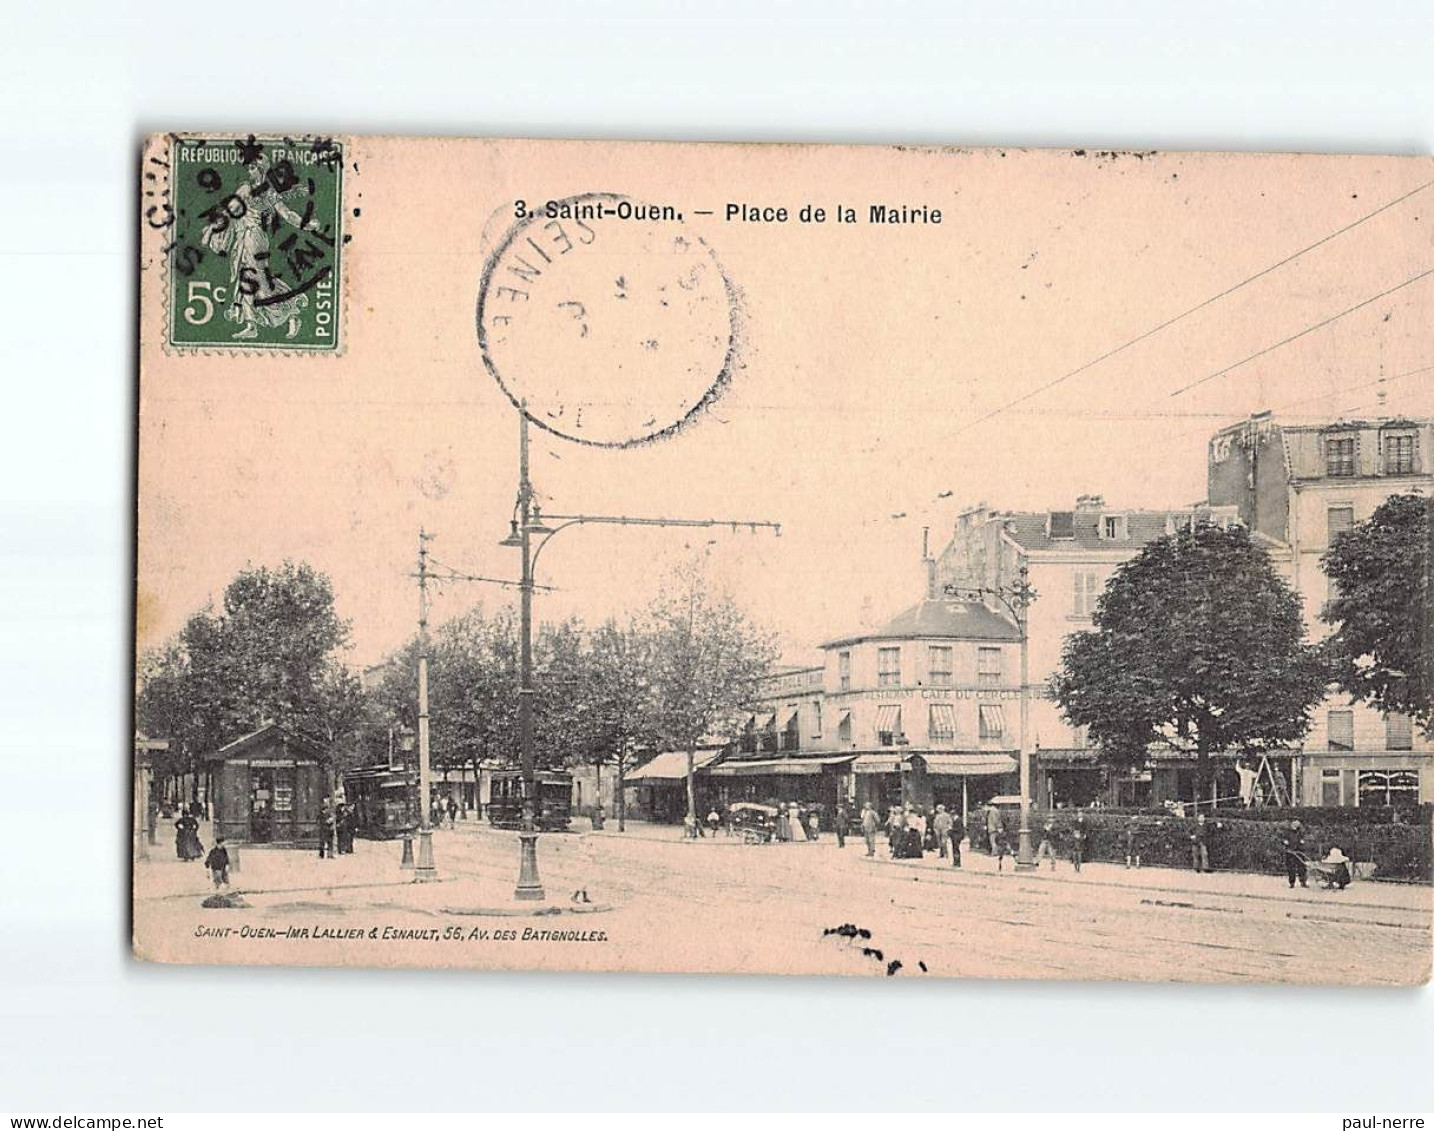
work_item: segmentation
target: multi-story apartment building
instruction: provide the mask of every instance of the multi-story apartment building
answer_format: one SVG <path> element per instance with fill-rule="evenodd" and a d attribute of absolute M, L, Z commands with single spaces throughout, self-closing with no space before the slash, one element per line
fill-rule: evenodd
<path fill-rule="evenodd" d="M 1035 512 L 998 511 L 983 504 L 959 514 L 950 541 L 930 565 L 936 589 L 1005 591 L 1024 576 L 1036 595 L 1027 612 L 1030 743 L 1034 756 L 1034 798 L 1037 806 L 1088 804 L 1097 798 L 1118 804 L 1146 804 L 1194 794 L 1194 761 L 1177 751 L 1153 751 L 1150 765 L 1113 776 L 1100 765 L 1098 750 L 1087 744 L 1084 728 L 1071 728 L 1047 693 L 1048 680 L 1058 670 L 1066 639 L 1071 633 L 1090 629 L 1096 600 L 1114 571 L 1154 539 L 1201 522 L 1226 524 L 1240 520 L 1234 505 L 1212 507 L 1204 503 L 1168 510 L 1138 510 L 1109 505 L 1101 495 L 1082 495 L 1070 509 Z M 1233 788 L 1233 763 L 1226 769 L 1227 787 Z M 1000 601 L 990 598 L 992 609 L 1000 611 Z"/>
<path fill-rule="evenodd" d="M 1368 518 L 1388 496 L 1403 493 L 1429 494 L 1434 488 L 1430 457 L 1434 423 L 1423 419 L 1338 420 L 1320 424 L 1282 424 L 1265 413 L 1215 433 L 1209 444 L 1208 487 L 1211 501 L 1237 508 L 1242 521 L 1255 533 L 1284 546 L 1290 581 L 1302 599 L 1311 638 L 1318 639 L 1330 632 L 1319 613 L 1333 594 L 1320 560 L 1337 534 Z M 1434 799 L 1434 744 L 1404 715 L 1386 715 L 1334 693 L 1315 711 L 1312 726 L 1296 761 L 1296 798 L 1309 805 L 1410 804 Z"/>

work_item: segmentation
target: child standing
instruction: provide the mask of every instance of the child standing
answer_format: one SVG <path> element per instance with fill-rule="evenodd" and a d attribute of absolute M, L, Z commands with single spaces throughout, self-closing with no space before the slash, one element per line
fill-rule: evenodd
<path fill-rule="evenodd" d="M 224 839 L 219 836 L 206 858 L 205 865 L 209 870 L 216 890 L 222 885 L 228 886 L 230 861 L 228 852 L 224 845 Z"/>

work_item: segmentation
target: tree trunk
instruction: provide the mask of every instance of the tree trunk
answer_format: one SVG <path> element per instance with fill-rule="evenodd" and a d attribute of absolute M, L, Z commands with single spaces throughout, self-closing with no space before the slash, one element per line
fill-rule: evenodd
<path fill-rule="evenodd" d="M 687 812 L 696 820 L 695 789 L 695 750 L 690 743 L 686 755 L 686 784 Z"/>
<path fill-rule="evenodd" d="M 602 793 L 601 774 L 602 762 L 600 758 L 594 761 L 595 778 L 594 779 L 594 785 L 595 795 L 592 801 L 590 812 L 595 813 L 602 805 Z"/>
<path fill-rule="evenodd" d="M 477 820 L 481 819 L 481 774 L 479 756 L 475 753 L 471 759 L 474 776 L 473 807 L 473 818 Z M 465 814 L 467 811 L 467 797 L 465 793 Z"/>
<path fill-rule="evenodd" d="M 1196 812 L 1200 812 L 1200 806 L 1206 803 L 1208 799 L 1210 776 L 1210 752 L 1203 741 L 1197 745 L 1196 783 L 1195 789 Z"/>
<path fill-rule="evenodd" d="M 617 768 L 615 802 L 619 832 L 625 832 L 625 740 L 619 743 L 617 754 Z"/>

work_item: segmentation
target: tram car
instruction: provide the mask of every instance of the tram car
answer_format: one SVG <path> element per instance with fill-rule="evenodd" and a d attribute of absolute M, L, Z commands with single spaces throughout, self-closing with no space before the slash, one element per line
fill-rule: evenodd
<path fill-rule="evenodd" d="M 540 831 L 566 831 L 570 827 L 572 798 L 572 775 L 566 771 L 540 770 L 535 775 L 536 802 L 534 819 Z M 487 811 L 488 819 L 493 826 L 508 829 L 520 829 L 522 825 L 523 778 L 520 770 L 497 770 L 491 772 L 489 781 L 490 789 Z"/>
<path fill-rule="evenodd" d="M 419 826 L 418 786 L 417 775 L 410 770 L 384 765 L 357 769 L 344 773 L 345 801 L 352 812 L 357 836 L 369 839 L 394 839 L 414 830 Z"/>

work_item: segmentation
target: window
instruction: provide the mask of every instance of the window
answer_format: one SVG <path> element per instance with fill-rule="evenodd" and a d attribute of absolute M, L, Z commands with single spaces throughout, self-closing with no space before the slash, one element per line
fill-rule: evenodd
<path fill-rule="evenodd" d="M 1126 540 L 1128 536 L 1127 518 L 1123 515 L 1108 515 L 1103 517 L 1101 529 L 1102 537 L 1108 540 Z"/>
<path fill-rule="evenodd" d="M 1048 519 L 1048 537 L 1053 540 L 1073 540 L 1075 536 L 1075 517 L 1074 512 L 1050 512 Z"/>
<path fill-rule="evenodd" d="M 989 647 L 983 646 L 978 649 L 978 683 L 985 685 L 996 685 L 1001 682 L 1002 674 L 1002 655 L 1000 647 Z"/>
<path fill-rule="evenodd" d="M 1413 771 L 1390 771 L 1370 770 L 1358 772 L 1358 802 L 1360 806 L 1390 806 L 1413 807 L 1419 804 L 1418 772 Z"/>
<path fill-rule="evenodd" d="M 1354 715 L 1352 710 L 1330 710 L 1327 715 L 1328 745 L 1331 750 L 1353 751 L 1354 747 L 1354 729 L 1353 725 Z"/>
<path fill-rule="evenodd" d="M 1072 616 L 1079 618 L 1088 618 L 1093 614 L 1097 597 L 1097 576 L 1094 570 L 1078 569 L 1073 571 L 1073 593 Z"/>
<path fill-rule="evenodd" d="M 821 700 L 813 701 L 814 724 L 813 737 L 820 738 L 823 733 L 823 706 Z"/>
<path fill-rule="evenodd" d="M 1354 524 L 1354 511 L 1352 506 L 1334 506 L 1327 509 L 1327 545 L 1332 546 L 1336 537 L 1340 534 L 1352 528 Z"/>
<path fill-rule="evenodd" d="M 953 743 L 955 738 L 955 708 L 953 704 L 930 704 L 929 709 L 929 740 L 933 743 Z"/>
<path fill-rule="evenodd" d="M 1355 475 L 1355 437 L 1350 437 L 1325 439 L 1325 452 L 1326 474 L 1331 477 L 1350 477 Z"/>
<path fill-rule="evenodd" d="M 901 652 L 900 647 L 878 648 L 878 687 L 901 687 L 900 656 Z"/>
<path fill-rule="evenodd" d="M 838 724 L 837 735 L 839 744 L 852 744 L 852 731 L 851 714 L 850 710 L 843 711 Z"/>
<path fill-rule="evenodd" d="M 784 751 L 797 751 L 800 747 L 800 737 L 798 716 L 799 712 L 797 704 L 787 704 L 787 717 L 780 736 L 780 749 Z"/>
<path fill-rule="evenodd" d="M 993 742 L 1000 741 L 1004 736 L 1005 731 L 1003 706 L 997 704 L 980 704 L 979 709 L 979 729 L 980 737 L 983 742 Z"/>
<path fill-rule="evenodd" d="M 843 691 L 851 690 L 851 651 L 843 651 L 838 654 L 839 689 Z"/>
<path fill-rule="evenodd" d="M 1339 807 L 1343 805 L 1342 770 L 1336 769 L 1321 769 L 1320 783 L 1321 787 L 1320 804 L 1325 807 Z"/>
<path fill-rule="evenodd" d="M 1386 435 L 1383 440 L 1384 475 L 1406 475 L 1415 473 L 1415 438 L 1411 433 L 1402 435 Z"/>
<path fill-rule="evenodd" d="M 878 707 L 876 726 L 878 744 L 882 746 L 892 746 L 905 739 L 902 732 L 901 708 L 900 704 L 885 704 Z"/>
<path fill-rule="evenodd" d="M 948 646 L 933 646 L 929 647 L 928 652 L 929 674 L 930 684 L 934 686 L 951 686 L 953 682 L 953 649 Z"/>
<path fill-rule="evenodd" d="M 1391 712 L 1385 716 L 1386 738 L 1386 750 L 1412 750 L 1413 744 L 1412 720 L 1409 715 L 1397 712 Z"/>

